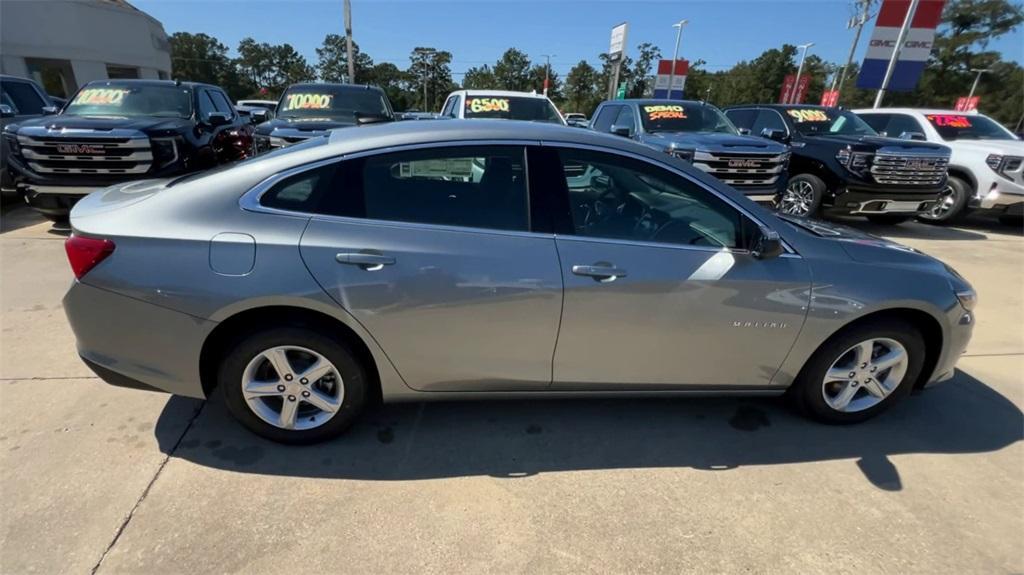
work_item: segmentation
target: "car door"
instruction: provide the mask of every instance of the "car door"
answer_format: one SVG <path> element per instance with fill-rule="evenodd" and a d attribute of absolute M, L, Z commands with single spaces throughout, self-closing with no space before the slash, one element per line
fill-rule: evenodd
<path fill-rule="evenodd" d="M 683 386 L 734 389 L 768 385 L 800 331 L 809 299 L 810 275 L 803 259 L 792 253 L 770 259 L 757 259 L 749 249 L 762 233 L 759 223 L 705 186 L 646 158 L 602 151 L 549 146 L 547 154 L 557 154 L 562 169 L 552 175 L 551 188 L 567 195 L 571 233 L 555 236 L 565 288 L 561 326 L 553 366 L 553 388 L 641 389 Z"/>
<path fill-rule="evenodd" d="M 551 380 L 551 363 L 561 310 L 562 281 L 552 234 L 531 232 L 523 146 L 466 145 L 404 150 L 349 159 L 341 163 L 317 215 L 313 217 L 301 241 L 300 251 L 311 273 L 331 297 L 358 320 L 378 342 L 409 386 L 422 391 L 461 390 L 497 391 L 548 388 Z"/>

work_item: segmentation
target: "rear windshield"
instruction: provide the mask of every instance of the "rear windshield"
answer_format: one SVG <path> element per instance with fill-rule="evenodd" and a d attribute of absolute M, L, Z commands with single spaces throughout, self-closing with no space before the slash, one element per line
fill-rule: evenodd
<path fill-rule="evenodd" d="M 187 88 L 171 85 L 145 85 L 108 83 L 97 86 L 89 86 L 79 91 L 63 111 L 63 115 L 82 116 L 144 117 L 163 117 L 186 118 L 192 116 L 192 104 L 191 91 Z"/>
<path fill-rule="evenodd" d="M 784 110 L 795 127 L 797 131 L 805 135 L 833 134 L 846 135 L 877 135 L 877 132 L 858 116 L 849 111 L 830 108 L 789 108 Z"/>
<path fill-rule="evenodd" d="M 392 113 L 383 94 L 375 90 L 327 85 L 313 85 L 309 86 L 294 87 L 287 90 L 278 104 L 277 116 L 283 118 L 313 119 L 317 118 L 354 121 L 358 117 L 369 117 L 392 118 Z"/>
<path fill-rule="evenodd" d="M 736 134 L 739 132 L 732 123 L 718 108 L 707 104 L 684 102 L 669 102 L 664 104 L 652 103 L 639 104 L 641 118 L 645 131 L 649 133 L 666 132 L 712 132 Z"/>
<path fill-rule="evenodd" d="M 985 116 L 946 114 L 927 114 L 926 117 L 942 138 L 947 141 L 962 140 L 1016 140 L 1015 136 L 996 122 Z"/>
<path fill-rule="evenodd" d="M 562 121 L 553 105 L 546 98 L 536 98 L 497 96 L 467 96 L 465 103 L 464 117 L 469 118 L 494 118 L 557 123 L 561 125 Z"/>

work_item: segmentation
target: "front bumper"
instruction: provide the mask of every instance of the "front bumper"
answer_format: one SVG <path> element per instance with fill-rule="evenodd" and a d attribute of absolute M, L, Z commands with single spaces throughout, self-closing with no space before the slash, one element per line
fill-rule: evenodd
<path fill-rule="evenodd" d="M 973 330 L 976 319 L 973 311 L 967 311 L 958 305 L 946 315 L 951 324 L 943 350 L 929 378 L 921 383 L 918 387 L 928 387 L 951 379 L 955 373 L 956 365 L 960 358 L 966 351 L 971 338 L 973 334 Z"/>
<path fill-rule="evenodd" d="M 989 190 L 970 202 L 971 207 L 1002 212 L 1007 212 L 1007 215 L 1019 215 L 1024 204 L 1024 187 L 1013 182 L 998 177 L 990 185 Z"/>
<path fill-rule="evenodd" d="M 831 205 L 825 208 L 828 212 L 838 214 L 864 215 L 873 214 L 906 214 L 910 215 L 927 211 L 939 198 L 940 190 L 915 191 L 884 189 L 863 190 L 852 188 L 847 188 L 842 190 L 833 197 Z"/>
<path fill-rule="evenodd" d="M 75 336 L 79 355 L 96 374 L 112 385 L 158 390 L 190 397 L 205 398 L 200 378 L 199 360 L 202 344 L 217 323 L 198 318 L 74 280 L 63 301 L 63 307 Z"/>

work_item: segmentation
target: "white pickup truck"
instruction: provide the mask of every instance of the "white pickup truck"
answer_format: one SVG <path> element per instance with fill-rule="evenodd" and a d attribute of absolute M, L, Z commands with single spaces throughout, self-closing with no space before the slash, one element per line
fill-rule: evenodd
<path fill-rule="evenodd" d="M 854 109 L 856 114 L 878 132 L 889 137 L 920 140 L 943 144 L 952 150 L 948 173 L 948 186 L 939 202 L 929 211 L 918 216 L 924 221 L 935 223 L 949 223 L 970 210 L 987 210 L 997 213 L 1004 223 L 1020 226 L 1024 217 L 1024 142 L 994 120 L 975 111 L 963 112 L 944 110 L 908 108 Z"/>
<path fill-rule="evenodd" d="M 466 119 L 506 119 L 553 123 L 566 125 L 566 121 L 549 98 L 543 95 L 534 93 L 494 90 L 459 90 L 451 93 L 447 98 L 440 114 L 441 118 Z"/>

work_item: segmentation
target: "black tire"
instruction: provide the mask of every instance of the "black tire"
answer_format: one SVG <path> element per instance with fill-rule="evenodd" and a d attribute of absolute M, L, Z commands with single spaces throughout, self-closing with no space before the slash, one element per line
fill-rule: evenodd
<path fill-rule="evenodd" d="M 70 217 L 68 213 L 59 213 L 47 212 L 39 211 L 40 214 L 48 220 L 55 224 L 64 225 L 69 223 Z"/>
<path fill-rule="evenodd" d="M 885 225 L 897 225 L 911 220 L 913 216 L 909 215 L 879 214 L 871 214 L 866 216 L 869 221 L 876 224 Z"/>
<path fill-rule="evenodd" d="M 828 339 L 810 358 L 788 391 L 791 400 L 804 415 L 827 424 L 848 424 L 862 422 L 875 416 L 910 393 L 921 372 L 925 356 L 925 343 L 920 331 L 908 323 L 899 320 L 881 319 L 848 327 Z M 861 342 L 877 338 L 886 338 L 894 340 L 903 345 L 907 353 L 907 368 L 899 385 L 877 404 L 860 411 L 847 412 L 835 410 L 824 399 L 824 378 L 833 363 L 841 358 L 846 351 Z"/>
<path fill-rule="evenodd" d="M 999 215 L 999 222 L 1004 225 L 1011 226 L 1019 229 L 1024 226 L 1024 216 L 1020 215 L 1004 215 Z"/>
<path fill-rule="evenodd" d="M 940 197 L 939 203 L 927 212 L 918 215 L 918 219 L 922 222 L 937 225 L 944 225 L 952 223 L 963 217 L 966 212 L 966 207 L 972 193 L 970 184 L 955 176 L 949 176 L 947 188 Z"/>
<path fill-rule="evenodd" d="M 815 217 L 819 211 L 825 195 L 827 191 L 827 187 L 823 180 L 812 174 L 799 174 L 789 179 L 786 190 L 782 192 L 777 202 L 776 209 L 781 212 L 800 217 Z"/>
<path fill-rule="evenodd" d="M 276 442 L 291 444 L 311 444 L 335 438 L 351 426 L 361 413 L 369 396 L 367 371 L 345 343 L 313 330 L 301 327 L 281 327 L 268 329 L 244 336 L 231 346 L 220 364 L 217 381 L 228 409 L 235 418 L 253 433 Z M 267 423 L 253 412 L 242 393 L 242 378 L 247 365 L 262 352 L 278 346 L 298 346 L 318 353 L 330 361 L 337 370 L 344 393 L 340 407 L 333 416 L 318 427 L 302 430 L 289 430 Z"/>

